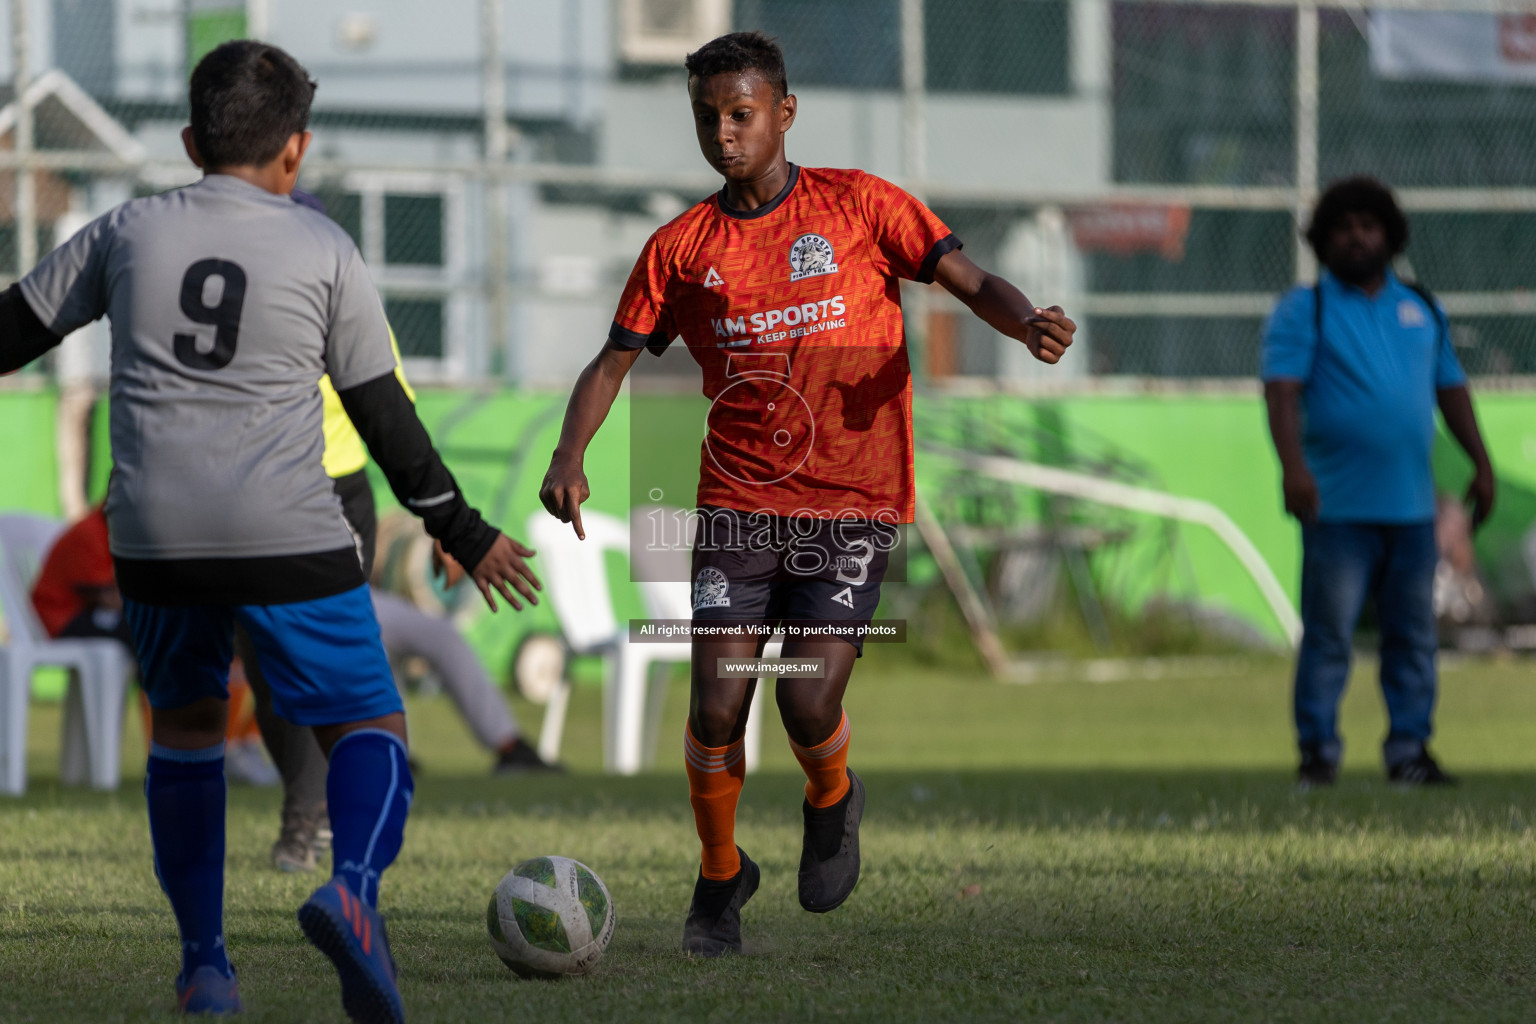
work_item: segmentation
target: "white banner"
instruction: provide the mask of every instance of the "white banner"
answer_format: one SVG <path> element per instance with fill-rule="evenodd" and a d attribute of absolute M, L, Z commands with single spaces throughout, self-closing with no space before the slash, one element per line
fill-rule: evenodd
<path fill-rule="evenodd" d="M 1395 11 L 1373 13 L 1370 18 L 1370 46 L 1373 71 L 1380 77 L 1399 80 L 1432 79 L 1466 82 L 1536 83 L 1536 14 L 1498 15 L 1487 13 L 1459 13 Z"/>

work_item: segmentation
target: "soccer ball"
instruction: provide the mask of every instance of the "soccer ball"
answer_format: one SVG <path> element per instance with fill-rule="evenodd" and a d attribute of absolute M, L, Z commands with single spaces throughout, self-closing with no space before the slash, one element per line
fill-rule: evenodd
<path fill-rule="evenodd" d="M 492 946 L 505 964 L 522 977 L 555 977 L 587 973 L 599 962 L 615 928 L 615 912 L 606 885 L 585 865 L 566 857 L 546 856 L 527 860 L 516 867 L 499 882 L 487 908 L 487 924 Z"/>

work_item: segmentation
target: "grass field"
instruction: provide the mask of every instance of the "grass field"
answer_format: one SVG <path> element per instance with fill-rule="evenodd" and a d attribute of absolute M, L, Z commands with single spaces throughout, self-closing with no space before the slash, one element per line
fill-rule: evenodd
<path fill-rule="evenodd" d="M 747 781 L 738 840 L 762 863 L 765 883 L 745 914 L 751 956 L 704 963 L 676 951 L 697 855 L 677 745 L 664 738 L 666 770 L 630 780 L 597 776 L 597 693 L 580 693 L 568 737 L 572 776 L 554 780 L 495 781 L 444 700 L 414 701 L 413 740 L 423 766 L 403 857 L 386 876 L 383 901 L 412 1021 L 853 1020 L 1267 1021 L 1528 1020 L 1536 1013 L 1536 668 L 1478 663 L 1446 669 L 1436 751 L 1466 781 L 1453 792 L 1402 792 L 1387 787 L 1375 759 L 1384 721 L 1371 677 L 1359 673 L 1346 708 L 1347 771 L 1335 791 L 1300 795 L 1293 790 L 1285 665 L 1263 661 L 1221 680 L 1005 685 L 907 667 L 897 653 L 880 651 L 863 664 L 850 695 L 854 765 L 868 781 L 863 881 L 843 909 L 821 918 L 800 912 L 794 894 L 801 778 L 773 722 L 763 772 Z M 154 882 L 137 766 L 116 795 L 58 789 L 51 780 L 56 712 L 40 706 L 34 725 L 34 789 L 24 800 L 0 803 L 0 1022 L 161 1020 L 169 1011 L 176 954 L 173 920 Z M 227 932 L 252 1021 L 341 1021 L 335 981 L 324 958 L 303 943 L 292 914 L 316 880 L 277 874 L 265 862 L 276 825 L 275 791 L 231 789 Z M 484 905 L 495 882 L 515 861 L 546 852 L 581 858 L 606 879 L 620 912 L 616 938 L 595 976 L 556 983 L 519 981 L 494 958 L 484 935 Z M 677 687 L 667 721 L 681 725 L 683 691 Z M 134 737 L 128 763 L 141 763 L 141 738 Z"/>

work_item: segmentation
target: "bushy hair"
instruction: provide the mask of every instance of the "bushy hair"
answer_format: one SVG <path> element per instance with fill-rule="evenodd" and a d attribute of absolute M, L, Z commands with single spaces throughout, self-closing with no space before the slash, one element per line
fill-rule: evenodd
<path fill-rule="evenodd" d="M 1394 257 L 1406 248 L 1409 237 L 1408 222 L 1390 189 L 1377 179 L 1367 176 L 1357 176 L 1336 181 L 1329 186 L 1319 199 L 1304 236 L 1319 260 L 1323 260 L 1330 233 L 1348 213 L 1367 213 L 1377 218 L 1383 225 L 1391 253 Z"/>
<path fill-rule="evenodd" d="M 783 54 L 776 42 L 758 30 L 728 34 L 715 38 L 685 57 L 685 66 L 690 77 L 702 79 L 717 75 L 756 71 L 771 85 L 777 97 L 781 98 L 788 95 L 787 77 Z"/>
<path fill-rule="evenodd" d="M 306 129 L 316 85 L 302 66 L 283 49 L 256 41 L 240 40 L 222 44 L 207 54 L 198 64 L 191 75 L 189 94 L 193 137 L 205 167 L 263 166 L 277 157 L 292 135 Z"/>

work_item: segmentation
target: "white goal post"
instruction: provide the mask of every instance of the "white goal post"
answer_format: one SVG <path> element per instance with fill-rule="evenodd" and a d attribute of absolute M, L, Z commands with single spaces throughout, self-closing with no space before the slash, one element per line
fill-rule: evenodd
<path fill-rule="evenodd" d="M 1302 630 L 1301 621 L 1274 572 L 1248 536 L 1216 505 L 1202 500 L 1175 495 L 1058 468 L 1005 457 L 983 455 L 938 445 L 922 444 L 922 451 L 952 460 L 969 471 L 996 480 L 1105 505 L 1203 526 L 1211 530 L 1228 548 L 1256 584 L 1292 649 L 1299 645 Z"/>

